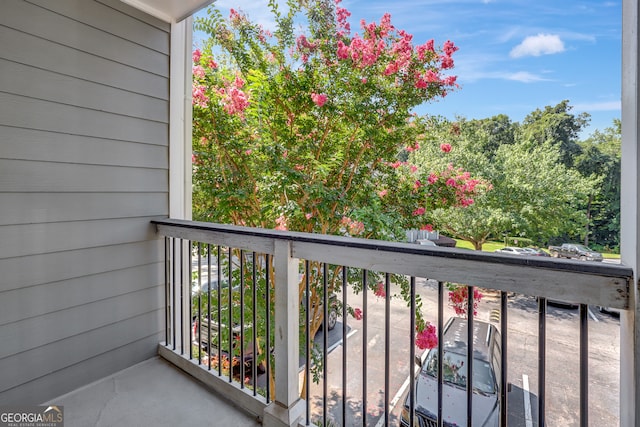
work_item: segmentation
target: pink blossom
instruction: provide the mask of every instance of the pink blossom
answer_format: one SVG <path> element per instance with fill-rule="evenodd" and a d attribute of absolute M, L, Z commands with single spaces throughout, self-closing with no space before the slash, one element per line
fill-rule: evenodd
<path fill-rule="evenodd" d="M 305 218 L 308 220 L 312 218 L 313 216 L 313 214 L 311 213 L 307 213 L 306 215 L 305 213 Z"/>
<path fill-rule="evenodd" d="M 367 80 L 366 76 L 365 78 L 362 78 L 361 81 L 363 84 L 366 84 L 368 80 Z"/>
<path fill-rule="evenodd" d="M 355 308 L 353 311 L 353 315 L 356 320 L 362 320 L 363 316 L 363 314 L 360 308 Z"/>
<path fill-rule="evenodd" d="M 425 230 L 429 232 L 432 232 L 433 230 L 433 226 L 431 224 L 427 224 L 425 225 L 420 228 L 421 230 Z"/>
<path fill-rule="evenodd" d="M 411 173 L 413 173 L 417 172 L 418 168 L 417 166 L 413 165 L 412 164 L 409 168 Z"/>
<path fill-rule="evenodd" d="M 320 94 L 312 93 L 311 96 L 313 102 L 319 107 L 321 107 L 326 103 L 327 99 L 327 95 L 325 94 Z"/>
<path fill-rule="evenodd" d="M 283 215 L 282 215 L 276 219 L 276 224 L 277 224 L 275 228 L 277 230 L 281 230 L 286 231 L 287 229 L 287 218 Z"/>
<path fill-rule="evenodd" d="M 420 189 L 419 188 L 423 185 L 422 184 L 420 180 L 416 180 L 414 184 L 414 190 Z"/>
<path fill-rule="evenodd" d="M 252 154 L 252 150 L 251 149 L 247 149 L 245 152 L 246 155 L 248 155 Z"/>
<path fill-rule="evenodd" d="M 385 189 L 386 190 L 381 190 L 377 193 L 380 198 L 382 198 L 387 195 L 388 191 Z"/>
<path fill-rule="evenodd" d="M 447 143 L 442 143 L 440 146 L 441 151 L 446 152 L 444 153 L 449 153 L 451 150 L 451 145 Z"/>
<path fill-rule="evenodd" d="M 192 59 L 194 63 L 198 63 L 200 61 L 201 55 L 201 51 L 198 49 L 197 49 L 193 51 L 192 55 Z"/>
<path fill-rule="evenodd" d="M 193 67 L 192 71 L 194 76 L 197 78 L 201 79 L 205 77 L 205 72 L 204 68 L 200 65 L 197 65 Z"/>
<path fill-rule="evenodd" d="M 424 207 L 420 207 L 418 208 L 412 212 L 413 216 L 417 216 L 422 215 L 426 212 L 426 209 Z"/>
<path fill-rule="evenodd" d="M 455 285 L 449 288 L 450 290 L 448 294 L 450 303 L 454 310 L 456 314 L 462 316 L 466 316 L 467 312 L 468 300 L 468 287 L 464 285 Z M 474 315 L 478 314 L 477 313 L 477 309 L 479 301 L 483 298 L 483 294 L 479 292 L 477 288 L 474 288 L 473 305 L 474 311 Z"/>
<path fill-rule="evenodd" d="M 437 182 L 438 178 L 438 177 L 435 173 L 431 173 L 429 176 L 428 180 L 429 184 L 433 184 Z"/>
<path fill-rule="evenodd" d="M 299 171 L 303 171 L 305 169 L 304 165 L 298 164 L 297 163 L 294 167 L 295 170 Z"/>
<path fill-rule="evenodd" d="M 449 186 L 455 186 L 456 184 L 456 183 L 455 179 L 451 178 L 449 178 L 448 180 L 447 178 L 446 185 Z"/>
<path fill-rule="evenodd" d="M 373 294 L 379 297 L 384 298 L 386 297 L 385 287 L 384 283 L 380 282 L 379 282 L 376 287 L 376 289 Z"/>
<path fill-rule="evenodd" d="M 201 107 L 207 107 L 207 102 L 208 104 L 209 98 L 205 92 L 206 88 L 204 85 L 192 85 L 192 105 L 197 105 Z"/>
<path fill-rule="evenodd" d="M 349 47 L 345 45 L 342 41 L 338 41 L 338 46 L 337 55 L 339 59 L 347 59 L 349 56 Z"/>
<path fill-rule="evenodd" d="M 208 63 L 209 68 L 214 69 L 218 68 L 218 64 L 212 59 L 210 59 Z"/>
<path fill-rule="evenodd" d="M 285 160 L 288 156 L 288 150 L 285 149 L 283 153 L 283 157 Z"/>
<path fill-rule="evenodd" d="M 429 324 L 426 328 L 418 332 L 416 336 L 416 346 L 421 349 L 431 349 L 437 347 L 438 341 L 437 332 L 435 326 Z"/>

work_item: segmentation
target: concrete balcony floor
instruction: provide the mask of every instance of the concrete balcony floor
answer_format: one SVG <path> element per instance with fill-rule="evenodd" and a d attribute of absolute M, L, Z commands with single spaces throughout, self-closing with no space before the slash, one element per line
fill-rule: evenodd
<path fill-rule="evenodd" d="M 209 426 L 252 427 L 261 425 L 256 419 L 178 368 L 159 357 L 155 357 L 52 400 L 50 404 L 64 405 L 65 427 L 153 426 L 162 427 L 190 425 L 197 426 Z"/>

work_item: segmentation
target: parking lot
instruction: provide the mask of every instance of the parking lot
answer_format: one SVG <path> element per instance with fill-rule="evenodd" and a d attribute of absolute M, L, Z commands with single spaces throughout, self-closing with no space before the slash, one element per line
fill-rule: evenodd
<path fill-rule="evenodd" d="M 547 309 L 546 374 L 546 424 L 550 426 L 579 426 L 579 328 L 578 309 L 549 305 Z M 538 426 L 538 311 L 536 298 L 522 295 L 510 295 L 508 306 L 508 381 L 510 385 L 508 396 L 509 426 Z M 594 307 L 589 307 L 589 420 L 591 425 L 619 425 L 619 319 L 611 314 L 602 313 Z M 366 425 L 376 426 L 383 425 L 384 401 L 385 333 L 385 301 L 369 293 L 366 312 L 367 326 L 366 346 L 367 362 Z M 392 299 L 390 317 L 391 326 L 389 363 L 390 371 L 389 398 L 391 406 L 391 425 L 399 425 L 400 413 L 408 391 L 408 380 L 412 368 L 409 356 L 409 311 L 402 299 Z M 362 383 L 364 328 L 363 320 L 348 318 L 347 359 L 347 425 L 362 425 L 363 387 Z M 340 425 L 342 420 L 342 356 L 345 348 L 341 333 L 342 324 L 338 323 L 336 329 L 329 334 L 331 350 L 328 359 L 328 417 Z M 423 312 L 428 320 L 435 323 L 437 319 L 437 283 L 418 279 L 416 289 L 423 301 Z M 485 296 L 479 304 L 477 318 L 499 324 L 500 302 L 497 293 L 485 292 Z M 311 385 L 312 420 L 322 419 L 322 383 Z M 362 307 L 362 295 L 347 294 L 348 303 L 354 307 Z M 455 314 L 453 310 L 445 303 L 444 321 Z"/>

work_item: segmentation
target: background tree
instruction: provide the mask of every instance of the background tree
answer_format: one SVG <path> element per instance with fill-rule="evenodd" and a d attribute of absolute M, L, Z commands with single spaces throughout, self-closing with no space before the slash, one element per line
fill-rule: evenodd
<path fill-rule="evenodd" d="M 584 226 L 584 217 L 579 208 L 579 202 L 586 199 L 591 183 L 574 170 L 567 168 L 560 160 L 560 145 L 550 141 L 533 143 L 530 139 L 521 140 L 517 124 L 512 124 L 502 116 L 493 118 L 469 121 L 462 119 L 452 123 L 443 119 L 430 119 L 425 122 L 425 138 L 433 141 L 414 153 L 410 160 L 428 169 L 445 164 L 452 161 L 491 184 L 492 190 L 476 198 L 474 204 L 467 209 L 458 211 L 442 208 L 435 210 L 432 214 L 434 225 L 456 237 L 471 242 L 477 250 L 490 238 L 500 240 L 503 234 L 531 238 L 538 244 L 546 243 L 548 239 L 563 233 L 576 235 Z M 451 150 L 444 156 L 434 146 L 438 143 L 451 145 Z M 502 129 L 502 133 L 490 132 L 496 129 Z"/>
<path fill-rule="evenodd" d="M 621 172 L 620 168 L 621 156 L 621 121 L 617 118 L 612 126 L 601 131 L 597 130 L 587 139 L 581 142 L 582 153 L 575 159 L 575 168 L 584 176 L 591 176 L 597 180 L 597 184 L 590 196 L 587 208 L 587 226 L 584 240 L 585 244 L 595 243 L 596 246 L 615 250 L 619 248 L 620 234 L 620 204 Z"/>

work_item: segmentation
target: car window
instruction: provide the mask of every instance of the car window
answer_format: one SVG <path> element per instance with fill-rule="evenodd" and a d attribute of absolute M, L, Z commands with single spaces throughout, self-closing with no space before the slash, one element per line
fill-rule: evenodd
<path fill-rule="evenodd" d="M 462 355 L 444 351 L 443 376 L 443 382 L 461 387 L 466 387 L 467 380 L 466 363 L 466 355 Z M 490 363 L 484 360 L 474 359 L 473 370 L 473 388 L 481 392 L 492 394 L 496 393 L 496 385 L 495 378 Z M 433 349 L 429 354 L 423 366 L 423 372 L 430 376 L 437 378 L 438 366 L 438 354 L 437 349 Z"/>

